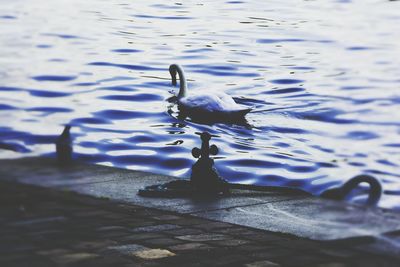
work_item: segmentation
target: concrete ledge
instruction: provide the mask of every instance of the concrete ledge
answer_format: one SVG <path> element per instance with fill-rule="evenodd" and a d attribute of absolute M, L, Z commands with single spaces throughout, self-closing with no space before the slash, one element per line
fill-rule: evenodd
<path fill-rule="evenodd" d="M 75 163 L 70 168 L 59 168 L 53 158 L 22 158 L 24 159 L 0 160 L 0 179 L 3 180 L 35 185 L 80 193 L 163 210 L 172 211 L 264 230 L 293 234 L 297 236 L 310 238 L 316 240 L 332 240 L 363 237 L 368 236 L 373 237 L 377 240 L 383 240 L 390 250 L 399 251 L 397 236 L 389 234 L 400 230 L 400 214 L 396 212 L 372 207 L 357 206 L 342 202 L 333 201 L 312 197 L 273 192 L 258 192 L 242 190 L 237 190 L 230 196 L 211 199 L 207 198 L 149 198 L 138 196 L 137 191 L 145 186 L 175 180 L 175 177 L 121 169 L 103 166 Z"/>

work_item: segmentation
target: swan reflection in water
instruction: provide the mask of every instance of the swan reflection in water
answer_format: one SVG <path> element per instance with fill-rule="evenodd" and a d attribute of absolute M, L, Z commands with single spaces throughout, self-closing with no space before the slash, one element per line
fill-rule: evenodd
<path fill-rule="evenodd" d="M 228 123 L 246 126 L 249 126 L 245 116 L 253 109 L 236 103 L 233 98 L 225 93 L 208 90 L 202 92 L 188 93 L 187 82 L 184 72 L 181 66 L 177 64 L 171 64 L 169 70 L 172 80 L 172 85 L 177 86 L 177 73 L 179 78 L 179 91 L 177 96 L 170 97 L 167 101 L 178 104 L 178 119 L 183 120 L 190 116 L 192 121 L 204 124 L 210 124 L 220 122 Z M 169 108 L 169 114 L 173 114 L 172 107 Z"/>

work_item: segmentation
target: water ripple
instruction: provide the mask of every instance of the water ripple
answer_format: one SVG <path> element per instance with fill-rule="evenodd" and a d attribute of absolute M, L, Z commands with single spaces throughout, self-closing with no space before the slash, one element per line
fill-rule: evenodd
<path fill-rule="evenodd" d="M 305 80 L 293 79 L 276 79 L 274 80 L 270 80 L 269 82 L 276 84 L 290 84 L 303 83 L 304 81 Z"/>
<path fill-rule="evenodd" d="M 159 101 L 163 99 L 162 97 L 158 95 L 150 94 L 142 93 L 144 94 L 126 95 L 110 95 L 99 97 L 103 99 L 122 101 Z"/>
<path fill-rule="evenodd" d="M 17 109 L 17 108 L 11 105 L 5 104 L 1 104 L 0 102 L 0 110 L 13 110 Z"/>
<path fill-rule="evenodd" d="M 2 15 L 1 14 L 0 19 L 13 20 L 18 18 L 16 16 L 8 15 Z"/>
<path fill-rule="evenodd" d="M 95 117 L 106 118 L 113 120 L 122 120 L 138 118 L 157 116 L 157 113 L 153 114 L 148 112 L 136 111 L 116 110 L 104 110 L 97 112 L 92 113 Z"/>
<path fill-rule="evenodd" d="M 51 75 L 39 75 L 41 76 L 36 76 L 30 77 L 33 79 L 37 81 L 60 81 L 58 82 L 65 81 L 69 81 L 73 80 L 77 78 L 76 76 L 69 76 Z"/>
<path fill-rule="evenodd" d="M 298 87 L 295 87 L 291 88 L 287 88 L 281 89 L 277 89 L 265 92 L 267 94 L 281 94 L 296 93 L 301 92 L 305 90 L 306 89 Z"/>
<path fill-rule="evenodd" d="M 115 49 L 111 50 L 112 52 L 121 53 L 137 53 L 142 52 L 142 50 L 136 49 Z"/>
<path fill-rule="evenodd" d="M 50 98 L 63 97 L 71 95 L 72 93 L 63 92 L 59 92 L 43 90 L 31 89 L 27 89 L 28 93 L 33 96 L 40 97 Z"/>
<path fill-rule="evenodd" d="M 110 67 L 108 66 L 122 68 L 132 70 L 151 71 L 162 70 L 166 70 L 163 68 L 157 68 L 139 65 L 125 64 L 118 64 L 106 62 L 92 62 L 90 63 L 87 65 L 98 66 Z"/>
<path fill-rule="evenodd" d="M 338 9 L 332 9 L 332 2 L 308 1 L 306 5 L 294 7 L 278 1 L 264 5 L 257 1 L 218 1 L 207 3 L 165 3 L 158 0 L 138 1 L 134 3 L 114 4 L 72 0 L 69 6 L 57 1 L 37 0 L 14 6 L 0 3 L 3 12 L 0 19 L 6 26 L 0 36 L 1 78 L 0 97 L 0 148 L 35 155 L 54 156 L 54 142 L 66 123 L 73 124 L 74 150 L 77 160 L 173 175 L 188 178 L 195 159 L 190 156 L 192 148 L 201 144 L 195 132 L 208 131 L 216 136 L 211 141 L 221 150 L 215 161 L 220 174 L 229 181 L 263 185 L 294 186 L 318 195 L 328 188 L 342 184 L 353 175 L 364 173 L 375 175 L 382 180 L 385 191 L 379 206 L 399 209 L 400 179 L 398 172 L 400 121 L 399 113 L 400 61 L 397 28 L 399 17 L 393 5 L 348 1 Z M 211 92 L 227 92 L 239 104 L 253 108 L 244 122 L 214 123 L 182 117 L 178 107 L 172 102 L 165 101 L 180 87 L 172 87 L 168 66 L 172 63 L 183 65 L 188 82 L 189 94 L 209 88 Z M 348 16 L 343 21 L 343 14 L 360 14 L 373 9 L 374 16 Z"/>
<path fill-rule="evenodd" d="M 134 15 L 134 17 L 139 18 L 157 19 L 174 20 L 186 20 L 193 19 L 192 17 L 182 16 L 160 16 L 144 15 Z"/>

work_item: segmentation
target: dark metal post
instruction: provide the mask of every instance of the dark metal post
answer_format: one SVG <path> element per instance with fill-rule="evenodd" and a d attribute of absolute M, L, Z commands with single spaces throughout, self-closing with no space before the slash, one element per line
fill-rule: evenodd
<path fill-rule="evenodd" d="M 66 125 L 61 135 L 57 138 L 56 143 L 56 152 L 58 164 L 61 166 L 65 166 L 70 164 L 72 161 L 72 156 L 73 150 L 71 137 L 70 132 L 71 127 L 70 125 Z"/>
<path fill-rule="evenodd" d="M 210 146 L 209 142 L 212 136 L 207 131 L 202 133 L 196 133 L 200 135 L 202 142 L 201 149 L 197 148 L 192 148 L 192 154 L 195 158 L 199 158 L 197 162 L 192 166 L 191 182 L 196 190 L 206 193 L 228 193 L 229 190 L 227 182 L 219 175 L 214 165 L 214 160 L 208 156 L 218 154 L 218 148 L 214 145 Z"/>

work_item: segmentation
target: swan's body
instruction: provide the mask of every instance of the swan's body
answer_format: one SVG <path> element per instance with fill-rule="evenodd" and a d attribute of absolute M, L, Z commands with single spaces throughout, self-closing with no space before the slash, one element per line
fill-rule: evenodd
<path fill-rule="evenodd" d="M 371 205 L 376 205 L 380 199 L 382 194 L 382 186 L 379 180 L 372 176 L 366 175 L 359 175 L 352 178 L 344 184 L 341 187 L 327 190 L 321 194 L 322 197 L 332 199 L 338 200 L 342 200 L 346 198 L 352 190 L 356 188 L 360 183 L 369 183 L 369 195 L 366 204 Z"/>
<path fill-rule="evenodd" d="M 234 112 L 246 111 L 246 113 L 251 110 L 245 109 L 237 104 L 231 97 L 223 93 L 211 92 L 208 94 L 193 94 L 189 96 L 178 99 L 179 104 L 191 109 L 200 109 L 210 113 L 221 112 L 229 113 Z"/>
<path fill-rule="evenodd" d="M 214 119 L 219 118 L 225 118 L 229 119 L 238 118 L 243 118 L 251 109 L 242 106 L 238 104 L 227 94 L 220 92 L 214 92 L 210 91 L 199 93 L 195 93 L 188 95 L 187 88 L 187 84 L 183 69 L 178 64 L 172 64 L 169 68 L 173 85 L 177 84 L 176 74 L 178 74 L 180 82 L 180 89 L 177 98 L 179 108 L 192 115 L 211 115 L 215 116 Z"/>

